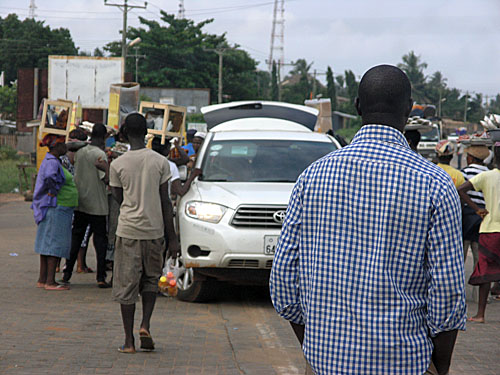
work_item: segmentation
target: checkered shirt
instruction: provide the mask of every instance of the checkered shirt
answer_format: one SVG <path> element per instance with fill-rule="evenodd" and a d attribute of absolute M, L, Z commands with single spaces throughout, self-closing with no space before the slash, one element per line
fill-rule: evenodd
<path fill-rule="evenodd" d="M 429 365 L 433 348 L 431 337 L 441 332 L 465 328 L 466 312 L 461 226 L 461 208 L 457 192 L 450 177 L 441 169 L 411 150 L 401 132 L 387 126 L 365 124 L 357 134 L 350 145 L 325 156 L 308 167 L 299 178 L 292 192 L 271 272 L 270 287 L 273 304 L 281 317 L 298 324 L 305 324 L 304 354 L 317 374 L 423 374 Z"/>

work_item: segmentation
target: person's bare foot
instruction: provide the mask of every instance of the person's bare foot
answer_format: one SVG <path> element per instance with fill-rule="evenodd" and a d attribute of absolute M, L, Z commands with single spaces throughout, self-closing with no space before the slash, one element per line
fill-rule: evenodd
<path fill-rule="evenodd" d="M 45 283 L 39 282 L 37 282 L 36 287 L 39 288 L 45 288 Z"/>
<path fill-rule="evenodd" d="M 121 353 L 131 354 L 135 354 L 136 352 L 135 347 L 127 347 L 124 345 L 120 347 L 119 346 L 118 351 Z"/>
<path fill-rule="evenodd" d="M 476 315 L 476 316 L 468 318 L 468 321 L 471 322 L 481 323 L 485 323 L 485 321 L 484 317 L 481 317 Z"/>

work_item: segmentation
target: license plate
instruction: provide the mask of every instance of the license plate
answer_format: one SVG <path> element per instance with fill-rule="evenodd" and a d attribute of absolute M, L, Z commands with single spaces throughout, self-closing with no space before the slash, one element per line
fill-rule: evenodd
<path fill-rule="evenodd" d="M 267 255 L 274 255 L 278 242 L 279 236 L 264 236 L 264 254 Z"/>

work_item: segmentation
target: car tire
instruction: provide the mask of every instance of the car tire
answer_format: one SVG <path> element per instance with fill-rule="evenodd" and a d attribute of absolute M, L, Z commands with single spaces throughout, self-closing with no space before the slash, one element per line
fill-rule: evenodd
<path fill-rule="evenodd" d="M 218 288 L 218 283 L 215 279 L 203 277 L 201 277 L 194 268 L 185 268 L 182 256 L 179 259 L 179 273 L 177 279 L 178 292 L 177 297 L 180 300 L 188 302 L 203 302 L 215 298 Z"/>
<path fill-rule="evenodd" d="M 196 280 L 192 282 L 188 288 L 184 289 L 179 288 L 177 296 L 178 300 L 189 302 L 205 302 L 214 299 L 216 296 L 218 288 L 218 283 L 215 279 L 208 278 L 204 280 Z M 195 269 L 192 273 L 196 274 Z"/>

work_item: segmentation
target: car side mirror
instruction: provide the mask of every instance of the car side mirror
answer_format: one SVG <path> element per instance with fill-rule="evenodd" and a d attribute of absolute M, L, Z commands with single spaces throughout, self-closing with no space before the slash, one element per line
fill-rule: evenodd
<path fill-rule="evenodd" d="M 181 165 L 183 166 L 178 166 L 178 168 L 180 179 L 183 183 L 184 182 L 186 181 L 188 176 L 187 167 L 186 165 Z"/>

